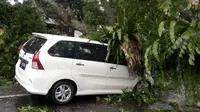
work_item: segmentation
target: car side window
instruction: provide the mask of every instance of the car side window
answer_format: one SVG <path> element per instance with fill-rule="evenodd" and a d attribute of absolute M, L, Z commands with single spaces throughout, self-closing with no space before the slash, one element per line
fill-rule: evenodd
<path fill-rule="evenodd" d="M 84 44 L 79 44 L 76 51 L 75 58 L 75 59 L 79 59 L 93 61 L 101 62 L 105 62 L 106 54 L 106 46 L 101 45 L 97 45 L 88 43 L 82 43 Z"/>
<path fill-rule="evenodd" d="M 108 63 L 115 64 L 123 65 L 127 66 L 127 62 L 124 55 L 120 57 L 119 58 L 118 62 L 117 64 L 117 59 L 112 55 L 110 55 L 108 59 Z"/>
<path fill-rule="evenodd" d="M 62 41 L 58 42 L 49 49 L 48 52 L 51 56 L 58 57 L 69 58 L 73 58 L 75 49 L 75 43 L 73 42 L 65 41 Z"/>

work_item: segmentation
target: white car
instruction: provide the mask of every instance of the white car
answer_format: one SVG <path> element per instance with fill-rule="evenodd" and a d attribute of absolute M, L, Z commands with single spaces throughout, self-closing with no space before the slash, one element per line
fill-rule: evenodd
<path fill-rule="evenodd" d="M 24 45 L 20 47 L 19 52 L 19 59 L 16 65 L 15 75 L 15 79 L 29 92 L 33 94 L 44 95 L 50 95 L 53 101 L 58 104 L 65 104 L 69 102 L 76 95 L 89 95 L 112 94 L 119 94 L 123 93 L 122 89 L 128 88 L 132 88 L 139 82 L 140 78 L 134 73 L 130 73 L 128 67 L 125 65 L 118 64 L 110 62 L 106 62 L 105 60 L 107 52 L 107 45 L 99 42 L 81 38 L 76 38 L 65 36 L 51 35 L 49 34 L 33 33 L 33 37 L 27 41 Z M 112 60 L 112 56 L 110 59 Z"/>

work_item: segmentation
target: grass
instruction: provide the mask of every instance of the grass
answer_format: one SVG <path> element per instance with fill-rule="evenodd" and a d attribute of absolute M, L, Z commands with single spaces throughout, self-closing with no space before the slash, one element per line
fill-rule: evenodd
<path fill-rule="evenodd" d="M 51 112 L 51 110 L 46 107 L 35 107 L 28 105 L 26 106 L 22 106 L 18 108 L 18 111 L 21 112 Z"/>
<path fill-rule="evenodd" d="M 13 82 L 5 78 L 0 76 L 0 86 L 9 86 L 13 85 Z"/>

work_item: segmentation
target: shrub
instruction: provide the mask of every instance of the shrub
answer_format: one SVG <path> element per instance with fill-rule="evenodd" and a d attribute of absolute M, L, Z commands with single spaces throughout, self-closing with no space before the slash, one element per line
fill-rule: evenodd
<path fill-rule="evenodd" d="M 4 1 L 0 1 L 0 8 L 1 6 L 0 15 L 0 23 L 4 25 L 5 32 L 0 37 L 0 76 L 2 76 L 6 78 L 10 78 L 13 77 L 14 73 L 15 65 L 17 61 L 18 57 L 18 47 L 26 41 L 30 36 L 32 32 L 45 32 L 46 28 L 44 21 L 41 14 L 33 7 L 32 6 L 30 2 L 26 2 L 23 4 L 18 4 L 14 6 L 12 6 L 5 1 L 3 0 Z"/>

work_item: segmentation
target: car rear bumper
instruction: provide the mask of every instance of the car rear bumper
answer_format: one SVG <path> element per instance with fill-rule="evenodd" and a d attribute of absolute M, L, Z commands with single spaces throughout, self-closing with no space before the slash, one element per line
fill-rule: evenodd
<path fill-rule="evenodd" d="M 34 94 L 41 95 L 45 95 L 49 92 L 48 91 L 44 91 L 40 90 L 33 86 L 34 85 L 27 82 L 28 81 L 23 80 L 23 78 L 18 75 L 15 75 L 15 79 L 19 82 L 19 84 L 25 88 L 29 93 Z"/>
<path fill-rule="evenodd" d="M 48 78 L 48 75 L 43 71 L 32 70 L 32 71 L 25 73 L 27 74 L 22 74 L 22 69 L 17 66 L 16 67 L 15 74 L 15 78 L 19 83 L 22 86 L 30 93 L 32 94 L 43 95 L 47 95 L 49 90 L 51 87 L 51 81 L 49 76 Z"/>

